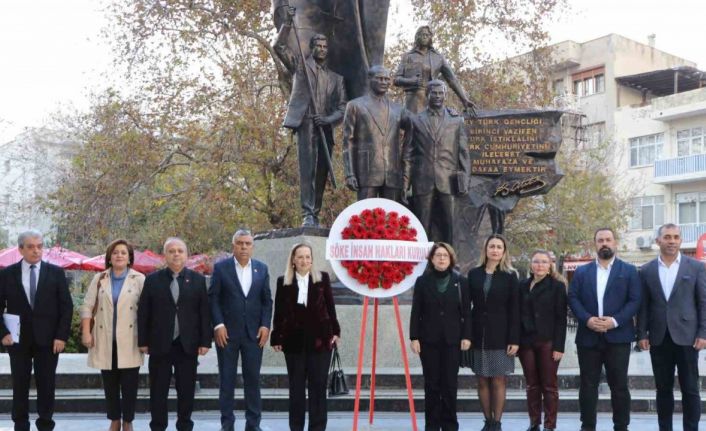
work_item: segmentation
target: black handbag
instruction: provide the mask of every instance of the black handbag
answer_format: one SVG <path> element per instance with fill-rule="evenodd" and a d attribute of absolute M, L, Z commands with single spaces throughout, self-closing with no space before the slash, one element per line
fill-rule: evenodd
<path fill-rule="evenodd" d="M 345 375 L 342 368 L 340 357 L 337 346 L 334 345 L 333 353 L 330 368 L 330 379 L 328 393 L 329 397 L 347 395 L 349 391 L 346 384 Z"/>

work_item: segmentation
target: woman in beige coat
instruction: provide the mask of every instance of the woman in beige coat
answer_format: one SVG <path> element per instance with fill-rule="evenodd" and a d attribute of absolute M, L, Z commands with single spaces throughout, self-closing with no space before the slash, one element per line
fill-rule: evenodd
<path fill-rule="evenodd" d="M 134 250 L 126 240 L 120 239 L 114 241 L 108 246 L 106 254 L 106 270 L 96 275 L 91 282 L 80 310 L 82 333 L 82 343 L 89 349 L 87 366 L 101 370 L 107 406 L 107 416 L 111 421 L 109 431 L 120 431 L 122 422 L 122 431 L 132 431 L 138 385 L 139 369 L 143 362 L 143 356 L 137 345 L 137 308 L 145 277 L 140 273 L 131 269 L 134 259 Z"/>

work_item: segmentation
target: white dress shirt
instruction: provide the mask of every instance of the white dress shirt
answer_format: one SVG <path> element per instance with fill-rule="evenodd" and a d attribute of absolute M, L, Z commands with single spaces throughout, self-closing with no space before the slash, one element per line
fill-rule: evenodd
<path fill-rule="evenodd" d="M 236 271 L 236 275 L 241 285 L 244 295 L 247 297 L 252 284 L 252 262 L 250 259 L 244 267 L 240 265 L 238 261 L 234 258 L 235 267 Z M 226 326 L 222 323 L 214 326 L 214 331 L 220 328 Z"/>
<path fill-rule="evenodd" d="M 307 304 L 308 293 L 309 277 L 309 273 L 307 273 L 303 276 L 296 272 L 295 273 L 296 279 L 298 287 L 298 294 L 297 303 L 306 306 Z"/>
<path fill-rule="evenodd" d="M 658 258 L 658 269 L 660 282 L 666 299 L 668 301 L 674 286 L 679 268 L 681 259 L 681 254 L 680 252 L 670 266 L 666 265 L 661 258 L 661 254 Z"/>
<path fill-rule="evenodd" d="M 598 317 L 603 317 L 603 307 L 604 295 L 607 287 L 607 283 L 614 263 L 615 261 L 615 257 L 613 257 L 607 266 L 607 268 L 602 267 L 598 258 L 596 261 L 597 266 L 596 281 L 596 290 L 598 306 Z M 613 318 L 614 326 L 618 327 L 617 321 Z"/>
<path fill-rule="evenodd" d="M 21 264 L 22 280 L 22 284 L 28 300 L 31 305 L 30 292 L 30 264 L 23 259 Z M 35 270 L 34 268 L 36 279 L 38 284 L 41 265 L 41 260 L 35 264 Z"/>
<path fill-rule="evenodd" d="M 234 257 L 237 276 L 243 291 L 245 297 L 247 297 L 252 284 L 252 262 L 250 259 L 245 266 L 241 266 L 238 261 Z"/>

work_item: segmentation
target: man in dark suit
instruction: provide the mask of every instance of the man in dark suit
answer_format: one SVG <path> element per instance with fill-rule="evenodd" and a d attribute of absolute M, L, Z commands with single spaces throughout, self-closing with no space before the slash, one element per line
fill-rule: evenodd
<path fill-rule="evenodd" d="M 0 337 L 10 356 L 13 395 L 12 416 L 15 431 L 29 431 L 29 392 L 32 369 L 34 367 L 37 392 L 37 405 L 38 417 L 35 425 L 39 431 L 53 430 L 55 424 L 52 418 L 54 409 L 55 387 L 55 376 L 59 353 L 63 351 L 70 332 L 73 305 L 66 277 L 62 268 L 41 260 L 43 251 L 43 238 L 41 232 L 31 230 L 19 234 L 18 247 L 23 259 L 0 272 Z M 20 334 L 19 343 L 13 343 L 13 338 L 4 323 L 3 313 L 20 316 Z"/>
<path fill-rule="evenodd" d="M 318 128 L 322 128 L 328 146 L 327 150 L 331 156 L 334 142 L 333 127 L 341 122 L 347 100 L 342 76 L 327 68 L 328 44 L 326 36 L 319 34 L 313 36 L 308 43 L 311 53 L 301 65 L 300 53 L 294 53 L 287 45 L 293 23 L 294 9 L 288 7 L 285 21 L 280 29 L 274 48 L 280 59 L 294 77 L 292 92 L 283 126 L 296 131 L 300 180 L 300 199 L 304 226 L 318 226 L 326 180 L 328 175 L 328 167 L 321 140 L 321 134 Z M 302 73 L 305 69 L 314 94 L 313 101 L 310 93 L 306 76 Z"/>
<path fill-rule="evenodd" d="M 704 263 L 680 254 L 682 239 L 678 225 L 669 223 L 660 227 L 656 241 L 660 249 L 660 255 L 642 267 L 640 273 L 642 288 L 642 302 L 638 316 L 638 336 L 640 349 L 650 351 L 657 392 L 657 410 L 660 431 L 671 431 L 674 406 L 674 374 L 676 366 L 682 395 L 683 431 L 698 431 L 701 412 L 701 401 L 699 389 L 698 352 L 706 346 L 706 269 Z"/>
<path fill-rule="evenodd" d="M 633 320 L 640 306 L 641 290 L 636 267 L 615 257 L 617 241 L 611 228 L 602 228 L 595 231 L 594 238 L 597 255 L 596 261 L 578 268 L 571 282 L 568 295 L 570 307 L 579 323 L 576 339 L 580 371 L 580 381 L 579 400 L 581 415 L 582 431 L 595 431 L 596 427 L 598 390 L 601 368 L 605 366 L 608 383 L 610 388 L 614 427 L 614 431 L 627 431 L 630 419 L 630 395 L 627 376 L 631 343 L 635 337 L 635 330 Z"/>
<path fill-rule="evenodd" d="M 444 106 L 447 93 L 446 84 L 440 80 L 432 80 L 427 85 L 428 108 L 412 118 L 413 130 L 412 144 L 406 148 L 404 165 L 407 172 L 405 177 L 410 178 L 414 197 L 414 212 L 420 220 L 431 240 L 453 244 L 454 211 L 456 195 L 465 195 L 468 191 L 468 183 L 470 176 L 470 159 L 463 117 L 453 110 Z M 432 236 L 432 217 L 436 220 L 440 233 L 439 237 Z M 435 210 L 439 212 L 438 217 L 433 217 Z"/>
<path fill-rule="evenodd" d="M 210 305 L 218 356 L 220 383 L 219 401 L 220 405 L 222 431 L 233 431 L 235 419 L 234 412 L 234 393 L 237 371 L 238 357 L 242 356 L 242 367 L 246 413 L 246 431 L 260 431 L 261 411 L 260 376 L 263 348 L 269 337 L 273 306 L 268 269 L 265 264 L 252 258 L 254 240 L 250 230 L 241 229 L 236 232 L 232 239 L 234 257 L 220 261 L 215 265 L 209 292 Z"/>
<path fill-rule="evenodd" d="M 172 236 L 166 240 L 163 248 L 167 267 L 149 274 L 145 280 L 138 307 L 138 345 L 143 353 L 149 353 L 150 399 L 151 420 L 150 427 L 152 431 L 163 431 L 167 429 L 168 421 L 168 394 L 172 373 L 174 373 L 177 393 L 177 415 L 176 430 L 181 431 L 191 431 L 194 426 L 191 416 L 194 404 L 196 375 L 199 355 L 205 355 L 210 348 L 212 339 L 206 282 L 202 275 L 185 267 L 188 254 L 187 247 L 183 240 Z"/>
<path fill-rule="evenodd" d="M 370 91 L 368 95 L 354 99 L 347 104 L 344 118 L 343 137 L 343 160 L 347 188 L 357 192 L 357 200 L 378 197 L 399 201 L 403 198 L 402 191 L 406 190 L 408 183 L 403 165 L 403 149 L 411 144 L 411 121 L 409 112 L 402 106 L 389 99 L 387 95 L 391 82 L 390 71 L 381 66 L 372 66 L 368 72 Z M 400 131 L 404 131 L 404 140 L 400 140 Z"/>

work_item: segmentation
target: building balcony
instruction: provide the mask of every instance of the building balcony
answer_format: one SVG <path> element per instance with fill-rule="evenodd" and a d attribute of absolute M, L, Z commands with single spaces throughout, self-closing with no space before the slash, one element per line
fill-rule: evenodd
<path fill-rule="evenodd" d="M 666 159 L 656 160 L 654 164 L 654 174 L 653 183 L 660 184 L 671 184 L 682 183 L 706 179 L 706 154 L 697 154 L 688 156 Z"/>
<path fill-rule="evenodd" d="M 580 65 L 581 51 L 581 44 L 571 41 L 564 41 L 551 47 L 552 50 L 551 55 L 552 64 L 551 69 L 555 72 L 573 68 Z"/>
<path fill-rule="evenodd" d="M 691 248 L 695 247 L 695 244 L 699 237 L 705 233 L 706 233 L 706 223 L 694 223 L 692 224 L 680 224 L 679 227 L 681 232 L 682 242 L 682 248 Z"/>

